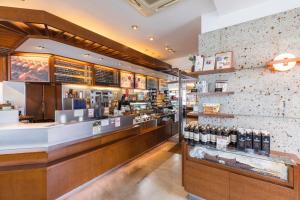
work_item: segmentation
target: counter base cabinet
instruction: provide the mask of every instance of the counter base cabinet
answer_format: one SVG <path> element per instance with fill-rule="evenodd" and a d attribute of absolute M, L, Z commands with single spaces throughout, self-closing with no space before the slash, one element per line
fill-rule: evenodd
<path fill-rule="evenodd" d="M 95 146 L 95 138 L 79 143 L 57 148 L 52 152 L 56 155 L 51 155 L 51 149 L 46 156 L 44 160 L 49 160 L 44 164 L 27 164 L 23 166 L 0 166 L 0 199 L 19 200 L 50 200 L 55 199 L 74 189 L 100 175 L 114 168 L 126 163 L 156 146 L 165 141 L 171 136 L 171 123 L 142 133 L 141 128 L 133 128 L 124 130 L 97 138 L 99 145 Z M 89 141 L 91 149 L 87 149 Z M 60 157 L 57 156 L 60 151 Z M 12 156 L 17 159 L 16 155 Z M 3 158 L 0 155 L 0 160 Z"/>
<path fill-rule="evenodd" d="M 270 183 L 239 175 L 231 173 L 230 174 L 230 200 L 297 200 L 297 192 L 294 190 L 287 187 L 285 187 Z"/>
<path fill-rule="evenodd" d="M 188 170 L 184 170 L 184 181 L 185 179 L 184 185 L 188 192 L 209 200 L 227 200 L 229 196 L 229 173 L 225 171 L 208 167 L 204 165 L 199 165 L 192 162 L 187 162 L 185 166 Z"/>
<path fill-rule="evenodd" d="M 187 146 L 183 141 L 183 178 L 183 185 L 186 191 L 192 194 L 203 198 L 207 200 L 299 200 L 299 191 L 300 187 L 299 182 L 299 169 L 298 165 L 291 168 L 293 177 L 289 177 L 292 186 L 289 186 L 289 184 L 283 185 L 277 182 L 273 182 L 263 176 L 260 177 L 251 173 L 245 173 L 244 171 L 232 170 L 216 163 L 194 159 L 189 157 L 187 148 Z"/>

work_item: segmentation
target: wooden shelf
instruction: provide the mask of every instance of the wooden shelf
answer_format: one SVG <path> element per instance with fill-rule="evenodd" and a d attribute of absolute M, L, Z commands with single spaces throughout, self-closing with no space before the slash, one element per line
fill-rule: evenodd
<path fill-rule="evenodd" d="M 202 112 L 196 113 L 198 112 L 191 112 L 187 114 L 187 117 L 194 118 L 196 118 L 200 116 L 203 117 L 208 117 L 223 118 L 234 118 L 234 115 L 232 114 L 221 113 L 211 114 L 206 114 Z"/>
<path fill-rule="evenodd" d="M 232 95 L 235 93 L 233 92 L 209 92 L 207 93 L 200 93 L 199 96 L 201 97 L 216 96 L 223 96 Z"/>
<path fill-rule="evenodd" d="M 208 114 L 201 112 L 200 111 L 199 116 L 205 117 L 209 117 L 222 118 L 234 118 L 234 115 L 232 114 L 222 113 Z"/>
<path fill-rule="evenodd" d="M 199 113 L 197 112 L 189 112 L 188 114 L 187 112 L 187 117 L 190 118 L 198 118 L 199 117 Z"/>
<path fill-rule="evenodd" d="M 190 72 L 189 74 L 190 76 L 197 77 L 201 75 L 215 74 L 224 73 L 230 73 L 235 72 L 235 68 L 230 68 L 226 69 L 222 69 L 210 70 L 206 71 Z"/>

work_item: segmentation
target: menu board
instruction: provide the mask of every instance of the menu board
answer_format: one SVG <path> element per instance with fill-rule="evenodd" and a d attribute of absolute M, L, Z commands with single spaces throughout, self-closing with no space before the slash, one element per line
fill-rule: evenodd
<path fill-rule="evenodd" d="M 157 78 L 151 77 L 148 76 L 147 79 L 147 89 L 158 89 L 158 79 Z"/>
<path fill-rule="evenodd" d="M 15 81 L 32 82 L 49 82 L 49 56 L 11 56 L 11 80 Z"/>
<path fill-rule="evenodd" d="M 104 85 L 115 86 L 119 86 L 119 71 L 114 69 L 109 68 L 101 66 L 95 66 L 95 84 L 98 85 Z"/>
<path fill-rule="evenodd" d="M 135 88 L 138 89 L 146 89 L 146 77 L 144 75 L 136 74 L 135 77 Z"/>
<path fill-rule="evenodd" d="M 121 71 L 120 75 L 121 79 L 121 83 L 120 84 L 122 88 L 134 88 L 134 74 L 130 72 Z"/>
<path fill-rule="evenodd" d="M 159 79 L 159 90 L 162 91 L 168 90 L 168 86 L 167 81 L 163 79 Z"/>
<path fill-rule="evenodd" d="M 92 84 L 92 73 L 91 68 L 89 65 L 81 64 L 74 62 L 59 59 L 55 59 L 54 68 L 55 66 L 55 71 L 54 73 L 56 82 L 66 83 L 85 84 L 89 85 Z"/>

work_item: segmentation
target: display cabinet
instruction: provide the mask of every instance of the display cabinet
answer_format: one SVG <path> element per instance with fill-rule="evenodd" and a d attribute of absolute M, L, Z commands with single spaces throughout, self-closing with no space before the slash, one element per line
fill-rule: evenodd
<path fill-rule="evenodd" d="M 298 200 L 299 182 L 299 161 L 297 156 L 289 154 L 274 152 L 269 156 L 265 156 L 238 151 L 231 149 L 225 149 L 221 150 L 205 145 L 200 145 L 191 146 L 183 141 L 183 184 L 186 190 L 192 194 L 210 200 L 223 200 L 221 199 L 232 200 L 240 199 L 247 200 L 264 200 L 268 199 L 277 200 Z"/>

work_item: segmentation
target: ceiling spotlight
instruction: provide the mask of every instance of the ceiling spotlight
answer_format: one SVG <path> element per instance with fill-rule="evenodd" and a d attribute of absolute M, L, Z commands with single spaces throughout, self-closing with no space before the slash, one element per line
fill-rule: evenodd
<path fill-rule="evenodd" d="M 102 61 L 104 59 L 102 58 L 98 58 L 98 60 Z"/>
<path fill-rule="evenodd" d="M 89 57 L 91 55 L 89 54 L 83 54 L 84 57 Z"/>
<path fill-rule="evenodd" d="M 154 37 L 152 36 L 150 37 L 149 38 L 150 41 L 154 41 Z"/>
<path fill-rule="evenodd" d="M 43 46 L 37 46 L 36 48 L 39 50 L 45 49 L 45 47 Z"/>
<path fill-rule="evenodd" d="M 165 48 L 166 51 L 169 51 L 170 48 L 167 46 Z"/>
<path fill-rule="evenodd" d="M 133 25 L 130 27 L 134 30 L 138 30 L 139 27 L 137 25 Z"/>

